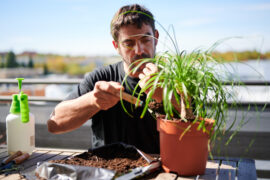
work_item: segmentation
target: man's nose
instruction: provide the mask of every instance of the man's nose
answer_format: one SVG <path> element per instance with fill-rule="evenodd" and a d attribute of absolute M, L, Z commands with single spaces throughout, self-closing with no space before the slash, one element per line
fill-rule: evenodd
<path fill-rule="evenodd" d="M 136 45 L 134 49 L 136 54 L 140 55 L 144 53 L 143 46 L 141 43 L 136 43 Z"/>

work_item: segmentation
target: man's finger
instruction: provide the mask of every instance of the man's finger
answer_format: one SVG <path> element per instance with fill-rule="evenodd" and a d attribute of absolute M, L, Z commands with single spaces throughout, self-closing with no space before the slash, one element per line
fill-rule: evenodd
<path fill-rule="evenodd" d="M 116 95 L 108 93 L 103 94 L 105 93 L 101 94 L 98 96 L 98 98 L 97 102 L 101 104 L 104 103 L 106 103 L 107 104 L 109 100 L 111 102 L 116 101 L 120 99 L 121 98 L 116 96 Z"/>
<path fill-rule="evenodd" d="M 104 81 L 100 81 L 96 83 L 95 87 L 99 90 L 109 92 L 114 92 L 112 93 L 118 92 L 122 89 L 124 88 L 119 84 L 121 83 L 114 82 L 112 81 L 108 82 Z"/>
<path fill-rule="evenodd" d="M 139 76 L 140 79 L 139 84 L 141 88 L 145 86 L 146 82 L 150 79 L 150 76 L 147 76 L 142 73 L 140 73 Z"/>
<path fill-rule="evenodd" d="M 116 87 L 122 87 L 122 85 L 118 82 L 113 81 L 109 81 L 108 83 Z"/>
<path fill-rule="evenodd" d="M 158 69 L 156 65 L 152 63 L 147 63 L 146 66 L 148 68 L 153 72 L 154 72 L 154 73 L 158 71 Z"/>
<path fill-rule="evenodd" d="M 124 87 L 118 82 L 111 81 L 109 82 L 110 86 L 108 87 L 110 87 L 112 91 L 109 91 L 113 93 L 118 93 L 122 90 L 124 90 Z"/>
<path fill-rule="evenodd" d="M 140 73 L 138 77 L 139 77 L 140 80 L 144 80 L 145 76 L 143 73 Z"/>
<path fill-rule="evenodd" d="M 152 72 L 149 68 L 145 68 L 144 67 L 143 72 L 145 75 L 150 75 L 154 73 L 155 72 Z"/>

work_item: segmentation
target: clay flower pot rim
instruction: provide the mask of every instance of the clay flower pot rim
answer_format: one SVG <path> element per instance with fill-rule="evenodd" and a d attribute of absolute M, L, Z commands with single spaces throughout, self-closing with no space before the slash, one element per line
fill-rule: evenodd
<path fill-rule="evenodd" d="M 175 120 L 176 118 L 173 120 L 169 120 L 162 117 L 164 115 L 157 115 L 157 119 L 158 118 L 166 122 L 167 123 L 180 123 L 178 122 L 183 123 L 191 123 L 194 121 L 189 121 L 185 122 L 184 120 L 180 119 Z M 212 124 L 216 121 L 215 120 L 208 118 L 206 118 L 198 117 L 198 119 L 196 123 L 196 124 L 199 123 L 204 120 L 207 124 Z"/>

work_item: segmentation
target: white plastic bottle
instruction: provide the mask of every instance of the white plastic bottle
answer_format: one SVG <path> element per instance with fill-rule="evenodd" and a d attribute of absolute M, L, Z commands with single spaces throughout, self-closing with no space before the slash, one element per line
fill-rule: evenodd
<path fill-rule="evenodd" d="M 19 94 L 14 94 L 12 104 L 10 109 L 10 113 L 6 118 L 6 123 L 7 145 L 7 150 L 9 154 L 13 154 L 19 150 L 23 152 L 23 153 L 27 153 L 31 154 L 35 147 L 35 122 L 34 115 L 29 112 L 27 95 L 22 92 Z M 19 80 L 19 87 L 21 87 L 20 82 Z M 17 78 L 18 80 L 23 78 Z"/>

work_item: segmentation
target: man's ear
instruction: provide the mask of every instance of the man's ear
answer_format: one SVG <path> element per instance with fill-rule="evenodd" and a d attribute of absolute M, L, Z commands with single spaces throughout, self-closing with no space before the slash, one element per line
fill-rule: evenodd
<path fill-rule="evenodd" d="M 112 42 L 115 49 L 117 50 L 118 48 L 118 44 L 114 39 Z"/>
<path fill-rule="evenodd" d="M 154 33 L 155 41 L 155 46 L 156 46 L 158 42 L 159 34 L 158 30 L 155 30 L 155 35 Z"/>

